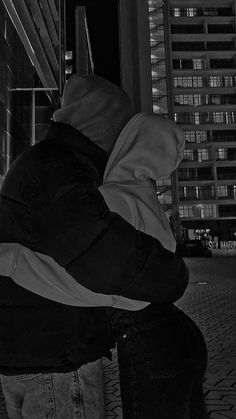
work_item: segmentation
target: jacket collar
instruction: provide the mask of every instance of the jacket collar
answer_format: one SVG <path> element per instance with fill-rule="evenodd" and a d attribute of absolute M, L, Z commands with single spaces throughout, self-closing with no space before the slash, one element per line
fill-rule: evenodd
<path fill-rule="evenodd" d="M 90 159 L 95 166 L 99 173 L 102 179 L 104 172 L 109 157 L 108 153 L 95 144 L 90 139 L 70 125 L 63 123 L 52 122 L 50 126 L 46 135 L 45 140 L 54 140 L 70 148 L 74 148 L 78 152 Z"/>

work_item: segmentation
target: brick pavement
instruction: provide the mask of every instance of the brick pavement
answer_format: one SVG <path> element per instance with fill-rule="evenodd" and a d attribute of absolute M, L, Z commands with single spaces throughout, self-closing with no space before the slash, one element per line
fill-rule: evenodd
<path fill-rule="evenodd" d="M 198 325 L 202 331 L 207 341 L 209 355 L 208 366 L 204 383 L 205 397 L 208 410 L 208 415 L 209 419 L 236 419 L 236 330 L 235 326 L 236 322 L 236 258 L 218 258 L 214 259 L 200 258 L 190 258 L 186 259 L 191 274 L 189 286 L 184 296 L 179 300 L 177 305 L 185 311 Z M 114 351 L 114 358 L 112 362 L 105 360 L 104 361 L 106 400 L 106 415 L 105 419 L 122 419 L 117 360 L 116 351 Z M 3 399 L 0 392 L 0 419 L 7 419 Z"/>
<path fill-rule="evenodd" d="M 205 398 L 208 410 L 208 415 L 209 419 L 236 419 L 236 308 L 236 257 L 230 258 L 219 258 L 215 259 L 201 258 L 185 258 L 190 270 L 190 282 L 185 294 L 177 303 L 178 307 L 182 309 L 195 321 L 202 331 L 205 337 L 208 347 L 208 365 L 204 385 Z M 112 364 L 106 361 L 105 367 L 106 385 L 106 419 L 122 419 L 121 406 L 119 391 L 119 382 L 117 373 L 118 369 L 116 356 Z"/>

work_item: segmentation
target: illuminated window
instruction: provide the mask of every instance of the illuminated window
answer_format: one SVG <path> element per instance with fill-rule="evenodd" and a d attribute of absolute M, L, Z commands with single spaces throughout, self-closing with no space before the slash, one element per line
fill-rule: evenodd
<path fill-rule="evenodd" d="M 188 95 L 176 95 L 175 98 L 175 103 L 181 105 L 198 106 L 202 104 L 202 96 L 199 94 L 190 94 Z"/>
<path fill-rule="evenodd" d="M 226 185 L 220 185 L 222 186 L 217 186 L 217 194 L 219 198 L 226 197 L 228 196 L 228 186 Z"/>
<path fill-rule="evenodd" d="M 71 65 L 66 65 L 65 72 L 67 74 L 72 74 L 73 70 L 73 66 Z"/>
<path fill-rule="evenodd" d="M 184 152 L 184 156 L 183 160 L 188 161 L 192 161 L 196 160 L 195 151 L 196 150 L 190 149 L 186 149 Z"/>
<path fill-rule="evenodd" d="M 211 87 L 222 87 L 223 85 L 223 81 L 221 76 L 210 76 L 209 79 L 209 83 Z"/>
<path fill-rule="evenodd" d="M 186 10 L 186 14 L 188 17 L 192 17 L 196 15 L 197 15 L 197 9 L 195 8 L 187 8 Z"/>
<path fill-rule="evenodd" d="M 181 217 L 190 218 L 211 218 L 216 217 L 217 212 L 216 209 L 216 205 L 214 204 L 198 204 L 196 205 L 187 205 L 179 206 L 179 210 L 180 214 Z"/>
<path fill-rule="evenodd" d="M 201 124 L 200 123 L 200 116 L 199 112 L 195 112 L 197 113 L 194 113 L 194 123 L 197 125 Z"/>
<path fill-rule="evenodd" d="M 231 111 L 233 112 L 228 111 L 230 112 L 225 112 L 225 121 L 227 124 L 230 123 L 235 123 L 236 121 L 236 112 Z"/>
<path fill-rule="evenodd" d="M 196 142 L 199 143 L 203 142 L 208 141 L 207 135 L 207 131 L 196 131 Z"/>
<path fill-rule="evenodd" d="M 174 8 L 173 11 L 173 15 L 176 17 L 180 17 L 181 16 L 181 12 L 180 8 Z"/>
<path fill-rule="evenodd" d="M 213 104 L 217 105 L 221 104 L 221 95 L 219 95 L 213 94 L 212 96 L 211 94 L 210 100 L 211 104 Z"/>
<path fill-rule="evenodd" d="M 202 210 L 201 217 L 203 218 L 212 217 L 216 217 L 216 205 L 206 204 L 202 204 Z"/>
<path fill-rule="evenodd" d="M 200 200 L 204 200 L 213 199 L 215 198 L 214 190 L 214 186 L 212 185 L 207 186 L 197 187 L 198 191 L 198 197 Z"/>
<path fill-rule="evenodd" d="M 182 113 L 175 113 L 174 115 L 174 119 L 177 124 L 194 124 L 195 122 L 194 118 L 195 114 L 191 113 L 188 113 L 184 112 Z"/>
<path fill-rule="evenodd" d="M 179 209 L 180 217 L 186 218 L 190 218 L 194 217 L 193 212 L 193 206 L 185 205 L 181 206 L 180 204 Z"/>
<path fill-rule="evenodd" d="M 234 86 L 233 77 L 234 76 L 224 76 L 224 86 L 227 87 L 232 87 Z"/>
<path fill-rule="evenodd" d="M 185 131 L 184 133 L 185 141 L 191 143 L 195 143 L 193 142 L 199 143 L 208 141 L 207 131 Z"/>
<path fill-rule="evenodd" d="M 185 131 L 184 134 L 185 141 L 189 143 L 194 143 L 196 142 L 195 131 Z"/>
<path fill-rule="evenodd" d="M 216 150 L 216 159 L 219 160 L 228 160 L 228 149 L 224 148 L 219 148 L 217 149 Z"/>
<path fill-rule="evenodd" d="M 225 121 L 225 113 L 223 112 L 214 112 L 212 113 L 213 117 L 213 122 L 216 123 L 224 123 Z"/>
<path fill-rule="evenodd" d="M 203 59 L 193 59 L 192 61 L 193 65 L 193 69 L 197 69 L 195 70 L 201 69 L 205 69 L 206 63 L 207 62 Z"/>
<path fill-rule="evenodd" d="M 73 51 L 66 51 L 65 54 L 65 60 L 69 60 L 73 59 Z"/>
<path fill-rule="evenodd" d="M 197 150 L 198 154 L 198 160 L 199 162 L 206 161 L 210 160 L 210 150 L 207 148 L 203 148 L 205 149 L 199 149 Z"/>
<path fill-rule="evenodd" d="M 203 81 L 202 77 L 193 76 L 184 76 L 182 77 L 174 77 L 174 85 L 175 89 L 177 87 L 203 87 Z"/>
<path fill-rule="evenodd" d="M 203 81 L 202 77 L 199 77 L 193 76 L 193 87 L 203 87 Z"/>

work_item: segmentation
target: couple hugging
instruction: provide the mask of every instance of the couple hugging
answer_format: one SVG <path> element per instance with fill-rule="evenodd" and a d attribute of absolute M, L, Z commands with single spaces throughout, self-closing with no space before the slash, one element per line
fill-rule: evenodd
<path fill-rule="evenodd" d="M 6 402 L 9 418 L 105 419 L 101 357 L 110 357 L 111 348 L 117 345 L 122 403 L 123 419 L 203 419 L 207 417 L 203 394 L 202 382 L 206 366 L 207 352 L 203 336 L 192 320 L 173 304 L 183 295 L 188 283 L 188 271 L 182 258 L 175 254 L 175 241 L 166 217 L 158 201 L 155 186 L 156 181 L 170 176 L 182 159 L 184 148 L 183 132 L 173 122 L 148 112 L 134 115 L 127 95 L 117 86 L 97 76 L 84 77 L 72 75 L 65 86 L 61 108 L 54 112 L 53 121 L 44 140 L 22 153 L 12 164 L 3 183 L 0 194 L 0 361 L 1 383 Z"/>

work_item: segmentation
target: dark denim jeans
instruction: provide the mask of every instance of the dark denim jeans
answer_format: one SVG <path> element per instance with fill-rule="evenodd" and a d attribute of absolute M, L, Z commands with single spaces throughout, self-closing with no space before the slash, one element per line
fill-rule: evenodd
<path fill-rule="evenodd" d="M 203 419 L 208 418 L 204 401 L 202 383 L 207 362 L 207 350 L 203 335 L 195 324 L 188 316 L 173 305 L 160 306 L 150 305 L 141 311 L 110 310 L 109 312 L 118 347 L 118 358 L 120 370 L 120 379 L 123 414 L 123 419 Z"/>

